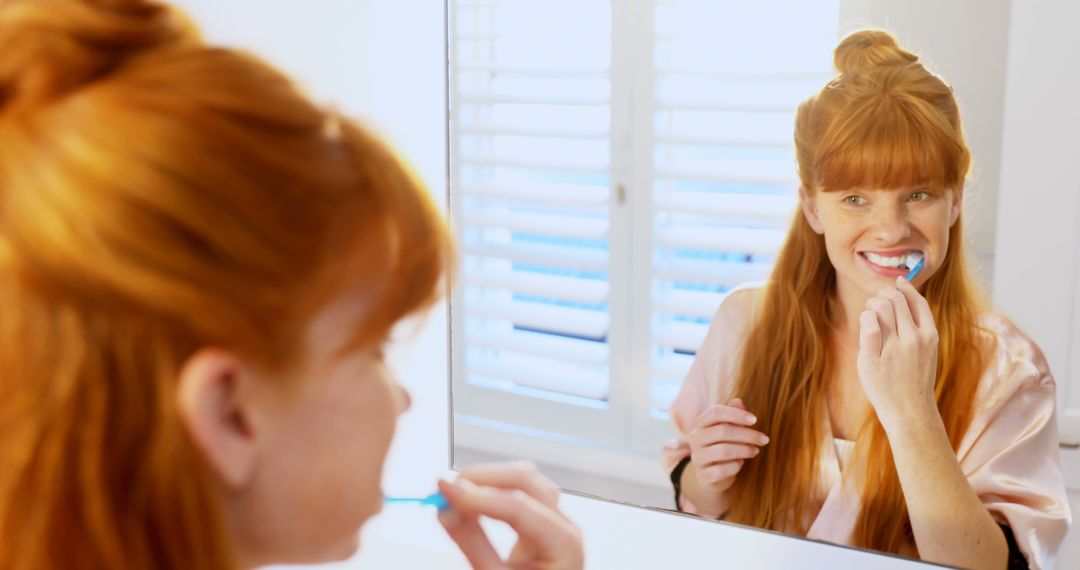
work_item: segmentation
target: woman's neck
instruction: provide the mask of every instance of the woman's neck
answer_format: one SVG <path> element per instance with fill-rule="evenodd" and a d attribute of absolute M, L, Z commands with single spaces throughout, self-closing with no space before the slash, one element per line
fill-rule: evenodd
<path fill-rule="evenodd" d="M 844 280 L 838 279 L 830 308 L 829 317 L 835 340 L 839 341 L 844 347 L 857 347 L 859 340 L 859 316 L 865 309 L 867 300 L 871 297 Z"/>

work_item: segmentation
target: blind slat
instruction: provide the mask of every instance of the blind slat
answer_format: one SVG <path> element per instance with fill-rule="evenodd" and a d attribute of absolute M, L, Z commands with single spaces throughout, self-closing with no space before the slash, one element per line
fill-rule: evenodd
<path fill-rule="evenodd" d="M 807 82 L 819 82 L 823 84 L 829 80 L 831 76 L 817 72 L 777 71 L 734 71 L 685 67 L 660 66 L 654 69 L 657 75 L 685 75 L 723 81 L 784 82 L 798 81 Z M 674 39 L 686 36 L 668 36 L 668 39 Z"/>
<path fill-rule="evenodd" d="M 606 337 L 610 317 L 606 313 L 547 304 L 534 303 L 521 301 L 494 301 L 474 302 L 466 301 L 465 308 L 466 315 L 507 321 L 523 327 L 566 335 L 593 338 Z"/>
<path fill-rule="evenodd" d="M 481 210 L 463 215 L 464 224 L 471 226 L 494 228 L 503 228 L 522 233 L 588 240 L 601 240 L 606 238 L 610 223 L 605 219 L 594 219 L 537 213 L 509 212 L 493 210 Z"/>
<path fill-rule="evenodd" d="M 578 139 L 606 139 L 609 135 L 608 129 L 589 129 L 583 128 L 565 129 L 542 128 L 484 123 L 463 124 L 457 127 L 457 132 L 461 134 L 474 135 L 502 135 L 538 138 Z"/>
<path fill-rule="evenodd" d="M 711 319 L 726 295 L 722 293 L 674 289 L 666 291 L 654 299 L 654 309 L 666 314 L 707 319 Z"/>
<path fill-rule="evenodd" d="M 654 138 L 655 142 L 659 144 L 695 146 L 718 146 L 752 148 L 779 148 L 784 149 L 793 147 L 790 138 L 761 136 L 755 137 L 755 133 L 746 133 L 748 137 L 739 139 L 704 136 L 682 135 L 659 135 Z"/>
<path fill-rule="evenodd" d="M 660 326 L 655 335 L 656 343 L 661 347 L 690 352 L 696 352 L 707 334 L 708 326 L 703 324 L 676 322 L 671 322 Z"/>
<path fill-rule="evenodd" d="M 461 65 L 456 68 L 460 72 L 473 73 L 479 73 L 509 77 L 542 78 L 564 78 L 573 79 L 605 77 L 610 73 L 610 68 L 574 68 L 570 67 L 562 68 L 518 67 L 492 65 Z"/>
<path fill-rule="evenodd" d="M 604 304 L 607 300 L 609 286 L 607 282 L 557 275 L 551 275 L 520 271 L 474 271 L 465 273 L 464 283 L 478 287 L 504 289 L 517 293 L 590 304 Z"/>
<path fill-rule="evenodd" d="M 481 332 L 467 334 L 466 338 L 470 346 L 492 349 L 513 351 L 519 353 L 569 361 L 582 365 L 596 366 L 606 364 L 609 359 L 609 347 L 604 343 L 594 342 L 520 330 L 493 333 Z"/>
<path fill-rule="evenodd" d="M 467 195 L 497 198 L 504 198 L 551 206 L 578 207 L 605 207 L 611 191 L 606 187 L 580 185 L 544 184 L 474 183 L 464 187 L 462 191 Z"/>
<path fill-rule="evenodd" d="M 557 268 L 594 272 L 602 272 L 607 270 L 608 264 L 607 253 L 603 251 L 556 245 L 542 244 L 501 244 L 481 242 L 477 243 L 466 243 L 462 249 L 465 255 L 504 259 L 515 262 Z"/>
<path fill-rule="evenodd" d="M 730 288 L 746 282 L 763 280 L 767 278 L 772 268 L 772 264 L 748 262 L 720 262 L 697 260 L 669 260 L 658 263 L 654 268 L 654 272 L 657 277 L 675 282 L 694 283 Z"/>
<path fill-rule="evenodd" d="M 732 252 L 751 254 L 773 255 L 778 251 L 785 237 L 785 230 L 721 227 L 676 227 L 658 229 L 656 243 L 662 246 L 709 251 Z"/>
<path fill-rule="evenodd" d="M 767 223 L 782 224 L 788 220 L 794 210 L 796 199 L 790 196 L 743 194 L 730 194 L 699 192 L 674 192 L 659 198 L 657 206 L 663 211 L 688 213 L 742 223 L 766 222 Z"/>
<path fill-rule="evenodd" d="M 477 93 L 463 93 L 458 96 L 455 101 L 460 104 L 482 104 L 486 105 L 495 104 L 538 105 L 579 106 L 605 106 L 609 104 L 609 96 L 571 95 L 551 94 L 526 96 L 520 95 L 496 94 L 479 92 Z"/>
<path fill-rule="evenodd" d="M 664 381 L 681 383 L 685 378 L 693 362 L 694 357 L 689 355 L 674 353 L 668 353 L 654 361 L 653 366 L 654 376 Z"/>
<path fill-rule="evenodd" d="M 792 108 L 790 105 L 775 104 L 771 105 L 756 103 L 752 104 L 726 101 L 697 101 L 659 100 L 656 108 L 661 111 L 695 111 L 718 112 L 765 113 L 772 113 L 791 112 Z"/>
<path fill-rule="evenodd" d="M 689 165 L 661 165 L 656 168 L 655 174 L 656 178 L 730 182 L 740 182 L 756 184 L 775 184 L 794 188 L 799 185 L 791 163 L 782 161 L 760 160 L 729 160 L 718 159 L 709 161 L 698 161 Z"/>
<path fill-rule="evenodd" d="M 466 163 L 487 166 L 499 166 L 546 170 L 561 172 L 608 173 L 608 161 L 601 159 L 594 159 L 586 157 L 580 157 L 575 159 L 554 161 L 536 157 L 525 157 L 508 155 L 469 153 L 459 153 L 459 159 L 462 163 Z"/>
<path fill-rule="evenodd" d="M 557 361 L 553 361 L 541 369 L 537 367 L 516 366 L 483 360 L 467 365 L 467 374 L 510 382 L 517 385 L 592 399 L 606 399 L 607 395 L 608 382 L 605 374 L 599 371 L 592 373 L 559 366 Z"/>

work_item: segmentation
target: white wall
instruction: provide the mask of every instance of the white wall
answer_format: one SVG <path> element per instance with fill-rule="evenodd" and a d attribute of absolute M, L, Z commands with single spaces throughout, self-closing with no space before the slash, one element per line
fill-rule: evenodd
<path fill-rule="evenodd" d="M 319 0 L 307 2 L 292 2 L 280 0 L 177 0 L 173 3 L 185 9 L 203 31 L 207 39 L 213 42 L 250 50 L 287 72 L 319 100 L 332 101 L 342 109 L 352 113 L 366 113 L 372 110 L 371 1 Z"/>
<path fill-rule="evenodd" d="M 1000 205 L 996 297 L 1000 306 L 1039 342 L 1065 395 L 1072 395 L 1071 404 L 1080 408 L 1080 390 L 1070 358 L 1074 323 L 1079 307 L 1075 307 L 1080 234 L 1076 233 L 1080 215 L 1080 38 L 1069 23 L 1080 17 L 1080 4 L 1073 2 L 1015 2 L 1009 65 Z"/>
<path fill-rule="evenodd" d="M 1080 229 L 1080 36 L 1075 33 L 1075 22 L 1080 20 L 1080 3 L 1069 1 L 1022 1 L 1013 2 L 1010 38 L 998 224 L 995 298 L 999 306 L 1038 342 L 1048 359 L 1058 387 L 1059 421 L 1063 434 L 1080 437 Z M 1080 510 L 1080 450 L 1062 450 L 1062 461 L 1070 491 L 1074 520 Z M 1075 522 L 1058 567 L 1080 569 L 1080 533 Z"/>
<path fill-rule="evenodd" d="M 1011 0 L 840 0 L 840 32 L 844 35 L 858 29 L 872 27 L 887 29 L 897 35 L 902 45 L 920 56 L 920 61 L 954 87 L 959 104 L 966 137 L 973 159 L 965 206 L 965 223 L 978 274 L 990 294 L 992 289 L 1003 115 L 1010 8 Z"/>

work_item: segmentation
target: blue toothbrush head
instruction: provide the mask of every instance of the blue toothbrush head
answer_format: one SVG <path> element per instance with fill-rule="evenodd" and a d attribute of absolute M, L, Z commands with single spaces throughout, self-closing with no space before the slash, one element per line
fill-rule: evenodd
<path fill-rule="evenodd" d="M 905 279 L 910 282 L 916 277 L 923 267 L 925 258 L 922 254 L 913 253 L 908 255 L 908 263 L 911 268 Z M 909 264 L 915 259 L 917 259 L 913 266 Z"/>
<path fill-rule="evenodd" d="M 437 492 L 425 498 L 423 504 L 424 504 L 436 507 L 438 511 L 443 511 L 449 509 L 449 503 L 441 493 Z"/>

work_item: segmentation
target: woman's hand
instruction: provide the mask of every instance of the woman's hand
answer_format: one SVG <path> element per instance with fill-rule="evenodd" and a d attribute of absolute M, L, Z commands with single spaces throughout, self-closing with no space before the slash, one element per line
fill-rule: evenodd
<path fill-rule="evenodd" d="M 476 466 L 463 469 L 455 482 L 439 481 L 439 489 L 451 507 L 439 514 L 440 522 L 465 555 L 472 567 L 479 570 L 510 569 L 578 570 L 584 568 L 584 554 L 581 534 L 577 526 L 557 509 L 560 489 L 540 473 L 530 462 Z M 507 523 L 518 534 L 518 540 L 507 559 L 503 560 L 492 545 L 480 524 L 481 515 Z"/>
<path fill-rule="evenodd" d="M 711 495 L 706 502 L 716 504 L 720 499 L 720 495 L 729 488 L 746 460 L 757 456 L 761 446 L 769 441 L 765 434 L 747 427 L 756 423 L 756 418 L 747 411 L 741 400 L 735 398 L 727 405 L 717 404 L 710 407 L 699 415 L 692 430 L 688 434 L 693 471 L 701 490 Z"/>
<path fill-rule="evenodd" d="M 866 309 L 860 316 L 860 344 L 857 359 L 857 370 L 864 391 L 886 431 L 893 422 L 919 420 L 937 412 L 934 392 L 937 366 L 938 334 L 928 302 L 904 278 L 898 278 L 896 288 L 884 289 L 867 301 Z"/>

